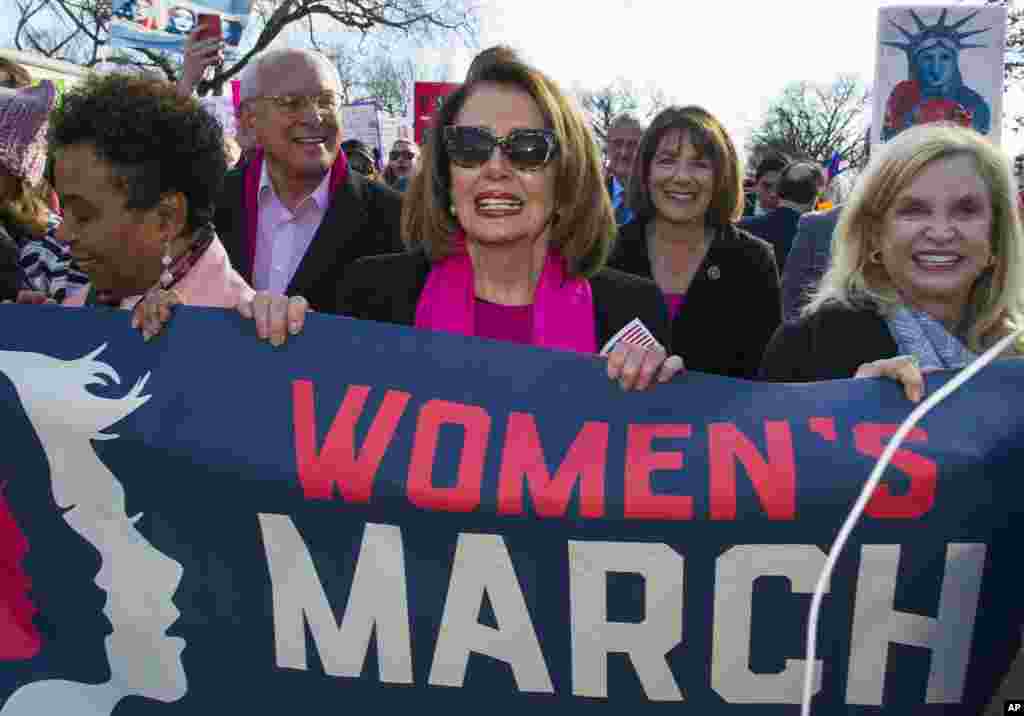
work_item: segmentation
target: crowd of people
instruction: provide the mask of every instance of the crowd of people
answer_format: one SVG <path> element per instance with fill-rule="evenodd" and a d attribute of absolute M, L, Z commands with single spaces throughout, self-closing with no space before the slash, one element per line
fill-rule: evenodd
<path fill-rule="evenodd" d="M 1011 163 L 1001 150 L 972 129 L 941 123 L 911 127 L 875 149 L 848 202 L 825 212 L 814 212 L 828 176 L 813 162 L 768 156 L 755 170 L 756 202 L 745 200 L 743 165 L 729 133 L 712 113 L 698 106 L 668 106 L 646 126 L 626 115 L 611 125 L 605 159 L 589 123 L 560 84 L 504 47 L 482 52 L 465 81 L 439 108 L 422 147 L 404 139 L 394 144 L 382 173 L 372 148 L 343 136 L 339 79 L 333 65 L 317 52 L 289 48 L 262 52 L 242 72 L 238 118 L 241 158 L 234 164 L 221 127 L 191 94 L 202 68 L 221 57 L 218 41 L 190 42 L 183 80 L 176 84 L 118 74 L 89 77 L 57 100 L 49 82 L 32 85 L 21 67 L 0 68 L 0 299 L 128 311 L 145 341 L 172 330 L 175 305 L 233 309 L 254 322 L 257 335 L 277 346 L 301 332 L 309 310 L 593 355 L 636 318 L 645 325 L 649 341 L 616 343 L 607 359 L 607 376 L 627 390 L 645 389 L 690 370 L 745 379 L 795 382 L 886 376 L 901 382 L 910 401 L 922 399 L 926 371 L 960 368 L 1024 322 L 1024 243 Z"/>
<path fill-rule="evenodd" d="M 755 168 L 755 206 L 745 198 L 743 165 L 728 132 L 715 116 L 699 106 L 667 107 L 646 127 L 630 115 L 618 118 L 608 132 L 607 161 L 580 109 L 555 81 L 505 47 L 482 52 L 463 85 L 442 104 L 422 149 L 407 139 L 396 142 L 381 173 L 374 152 L 356 139 L 343 142 L 337 70 L 316 51 L 269 50 L 252 59 L 241 76 L 238 128 L 243 158 L 232 167 L 221 126 L 191 95 L 203 68 L 222 57 L 218 41 L 190 41 L 183 80 L 175 84 L 118 74 L 90 77 L 57 102 L 49 82 L 30 86 L 18 68 L 5 70 L 14 87 L 0 89 L 0 288 L 3 299 L 133 309 L 133 321 L 147 340 L 165 329 L 176 304 L 233 308 L 255 321 L 258 335 L 278 345 L 301 330 L 308 310 L 592 354 L 633 319 L 640 319 L 652 338 L 646 345 L 619 343 L 608 360 L 608 374 L 627 388 L 642 388 L 686 369 L 748 379 L 799 381 L 885 375 L 901 380 L 912 399 L 921 396 L 924 370 L 959 368 L 1022 321 L 1021 227 L 1010 161 L 996 146 L 971 130 L 937 123 L 907 129 L 875 152 L 848 202 L 825 213 L 813 212 L 828 178 L 817 163 L 769 155 Z"/>

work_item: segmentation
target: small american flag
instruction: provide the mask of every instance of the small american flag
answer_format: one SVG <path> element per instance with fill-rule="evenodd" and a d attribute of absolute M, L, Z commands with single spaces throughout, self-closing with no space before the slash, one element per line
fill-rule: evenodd
<path fill-rule="evenodd" d="M 600 352 L 600 356 L 607 356 L 614 348 L 618 343 L 622 342 L 647 348 L 652 348 L 658 344 L 658 341 L 642 322 L 639 318 L 635 318 L 616 333 L 604 346 Z"/>

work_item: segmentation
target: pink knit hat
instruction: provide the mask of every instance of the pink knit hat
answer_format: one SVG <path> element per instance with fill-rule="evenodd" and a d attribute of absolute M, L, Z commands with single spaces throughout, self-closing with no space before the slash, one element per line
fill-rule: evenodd
<path fill-rule="evenodd" d="M 47 134 L 50 113 L 55 106 L 56 92 L 53 83 L 44 79 L 37 85 L 13 90 L 0 87 L 0 162 L 12 175 L 26 179 L 35 186 L 42 178 L 46 162 Z"/>

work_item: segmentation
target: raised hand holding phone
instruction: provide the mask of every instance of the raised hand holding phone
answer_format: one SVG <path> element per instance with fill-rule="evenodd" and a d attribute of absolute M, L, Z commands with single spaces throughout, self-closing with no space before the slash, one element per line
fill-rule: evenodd
<path fill-rule="evenodd" d="M 199 13 L 197 23 L 198 31 L 197 40 L 201 41 L 212 39 L 223 40 L 223 34 L 221 20 L 221 16 L 213 13 Z"/>
<path fill-rule="evenodd" d="M 180 78 L 177 83 L 178 92 L 184 96 L 191 96 L 207 68 L 222 64 L 224 60 L 221 17 L 215 14 L 200 14 L 195 28 L 187 37 L 184 44 L 184 59 Z"/>

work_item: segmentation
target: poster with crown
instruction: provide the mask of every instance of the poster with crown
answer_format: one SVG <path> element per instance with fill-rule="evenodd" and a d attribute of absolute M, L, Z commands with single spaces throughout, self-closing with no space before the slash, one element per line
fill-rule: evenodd
<path fill-rule="evenodd" d="M 953 6 L 891 6 L 880 9 L 877 40 L 877 54 L 871 138 L 874 143 L 887 141 L 912 125 L 937 121 L 952 121 L 975 129 L 998 143 L 1001 136 L 1004 53 L 1006 38 L 1007 13 L 1005 7 Z"/>

